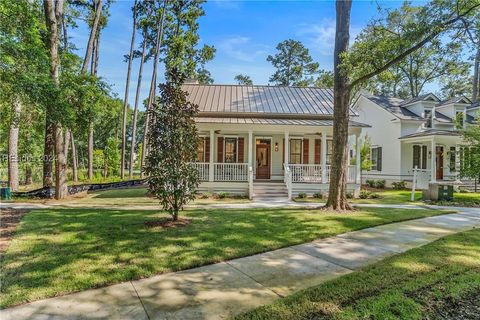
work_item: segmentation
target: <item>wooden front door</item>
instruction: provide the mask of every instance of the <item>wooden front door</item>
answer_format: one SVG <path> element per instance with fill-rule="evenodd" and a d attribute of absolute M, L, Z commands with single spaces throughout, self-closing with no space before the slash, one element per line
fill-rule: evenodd
<path fill-rule="evenodd" d="M 439 180 L 443 180 L 444 165 L 443 152 L 443 147 L 438 147 L 437 145 L 436 150 L 436 179 Z"/>
<path fill-rule="evenodd" d="M 270 159 L 270 143 L 269 141 L 266 143 L 257 143 L 256 146 L 256 179 L 270 179 L 270 166 L 271 168 Z"/>

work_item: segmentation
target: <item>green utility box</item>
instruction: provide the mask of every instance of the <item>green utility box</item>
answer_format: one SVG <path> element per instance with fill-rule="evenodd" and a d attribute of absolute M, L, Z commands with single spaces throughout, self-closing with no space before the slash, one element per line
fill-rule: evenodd
<path fill-rule="evenodd" d="M 445 200 L 449 201 L 453 200 L 453 191 L 454 193 L 453 185 L 443 185 L 439 184 L 438 187 L 438 200 Z"/>
<path fill-rule="evenodd" d="M 423 190 L 423 199 L 426 200 L 434 201 L 445 200 L 449 201 L 453 200 L 453 195 L 454 189 L 452 184 L 440 183 L 431 183 L 430 182 L 428 190 Z"/>
<path fill-rule="evenodd" d="M 11 200 L 11 191 L 10 187 L 3 187 L 1 188 L 0 189 L 0 199 L 5 200 Z"/>

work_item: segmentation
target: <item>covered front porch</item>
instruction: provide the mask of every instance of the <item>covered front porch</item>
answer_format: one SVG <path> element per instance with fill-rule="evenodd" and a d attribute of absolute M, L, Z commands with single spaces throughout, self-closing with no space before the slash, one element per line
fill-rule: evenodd
<path fill-rule="evenodd" d="M 201 178 L 200 192 L 225 192 L 241 194 L 247 194 L 252 199 L 254 195 L 254 184 L 269 181 L 283 183 L 287 189 L 289 198 L 293 197 L 302 191 L 308 194 L 319 193 L 324 194 L 328 192 L 328 187 L 333 145 L 331 120 L 284 120 L 270 121 L 266 119 L 249 119 L 235 118 L 229 119 L 207 118 L 196 119 L 200 138 L 199 142 L 196 166 Z M 348 188 L 350 193 L 355 194 L 359 193 L 360 179 L 359 161 L 348 167 Z M 357 141 L 356 145 L 360 145 L 359 139 L 362 126 L 353 124 L 350 130 L 351 137 L 350 141 Z M 360 147 L 348 155 L 358 160 L 360 152 Z"/>
<path fill-rule="evenodd" d="M 462 139 L 455 131 L 448 134 L 430 135 L 421 135 L 402 138 L 402 161 L 404 174 L 412 174 L 415 168 L 421 171 L 429 183 L 448 181 L 453 181 L 460 182 L 459 175 L 461 161 Z"/>

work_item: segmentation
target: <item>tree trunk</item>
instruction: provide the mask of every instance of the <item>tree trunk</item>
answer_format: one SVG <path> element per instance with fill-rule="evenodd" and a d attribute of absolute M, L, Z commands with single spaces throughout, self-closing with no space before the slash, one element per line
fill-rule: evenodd
<path fill-rule="evenodd" d="M 122 135 L 121 158 L 121 179 L 124 179 L 125 175 L 124 169 L 125 167 L 126 136 L 127 117 L 128 109 L 128 105 L 129 89 L 130 81 L 131 67 L 133 59 L 133 50 L 135 41 L 136 25 L 136 14 L 137 0 L 135 0 L 133 8 L 133 26 L 131 40 L 127 73 L 125 90 L 123 111 L 122 126 Z"/>
<path fill-rule="evenodd" d="M 89 124 L 88 143 L 88 179 L 91 180 L 93 179 L 93 147 L 94 149 L 93 142 L 93 134 L 94 132 L 93 123 L 91 123 Z"/>
<path fill-rule="evenodd" d="M 13 102 L 12 109 L 12 117 L 9 130 L 8 153 L 8 184 L 12 191 L 17 191 L 19 186 L 19 166 L 18 151 L 19 129 L 20 125 L 21 105 L 20 101 L 16 97 Z"/>
<path fill-rule="evenodd" d="M 58 87 L 59 83 L 59 77 L 60 61 L 58 52 L 59 46 L 59 28 L 62 24 L 63 18 L 63 0 L 52 1 L 44 0 L 44 6 L 46 26 L 48 31 L 48 40 L 50 59 L 50 73 L 54 82 Z M 55 154 L 55 195 L 56 199 L 61 199 L 67 196 L 68 190 L 66 182 L 66 162 L 64 150 L 64 146 L 65 140 L 63 131 L 57 119 L 55 119 L 55 123 L 51 123 L 49 118 L 47 118 L 47 132 L 50 125 L 52 126 L 55 142 L 54 146 Z M 48 155 L 46 145 L 45 152 Z"/>
<path fill-rule="evenodd" d="M 164 21 L 165 12 L 167 0 L 165 0 L 163 6 L 161 17 L 159 22 L 156 36 L 155 49 L 151 82 L 147 108 L 146 113 L 144 133 L 141 158 L 140 165 L 141 174 L 141 178 L 144 178 L 144 168 L 143 170 L 147 150 L 148 148 L 148 131 L 150 119 L 150 110 L 152 106 L 155 101 L 156 83 L 156 79 L 158 63 L 160 49 L 163 35 Z"/>
<path fill-rule="evenodd" d="M 132 134 L 131 145 L 130 159 L 129 166 L 129 179 L 133 179 L 133 168 L 135 152 L 136 137 L 137 125 L 138 105 L 140 93 L 142 77 L 143 66 L 145 58 L 147 39 L 148 34 L 146 29 L 144 29 L 143 36 L 144 41 L 143 41 L 141 58 L 137 83 L 136 93 L 135 100 L 133 118 Z"/>
<path fill-rule="evenodd" d="M 84 73 L 86 72 L 88 67 L 90 58 L 94 44 L 98 27 L 99 20 L 101 15 L 103 3 L 102 0 L 96 0 L 95 7 L 95 15 L 94 19 L 90 33 L 88 42 L 82 67 L 81 71 Z"/>
<path fill-rule="evenodd" d="M 53 168 L 54 146 L 54 126 L 52 122 L 51 122 L 49 109 L 48 106 L 45 115 L 46 119 L 46 123 L 44 144 L 43 167 L 43 187 L 49 187 L 53 186 Z"/>
<path fill-rule="evenodd" d="M 340 68 L 342 54 L 347 51 L 349 42 L 349 32 L 351 5 L 351 0 L 336 1 L 336 29 L 334 59 L 334 115 L 333 136 L 335 140 L 333 146 L 332 163 L 330 175 L 330 179 L 329 194 L 326 207 L 336 210 L 349 210 L 353 208 L 348 204 L 346 196 L 348 160 L 348 132 L 349 114 L 350 88 L 348 82 L 348 77 Z"/>
<path fill-rule="evenodd" d="M 33 183 L 32 170 L 31 166 L 29 165 L 28 164 L 25 168 L 25 185 L 31 185 Z"/>
<path fill-rule="evenodd" d="M 70 137 L 72 149 L 72 168 L 73 180 L 74 182 L 78 182 L 78 162 L 77 151 L 73 134 L 74 133 L 70 131 Z"/>
<path fill-rule="evenodd" d="M 480 68 L 480 45 L 479 43 L 477 50 L 476 57 L 475 55 L 474 70 L 473 82 L 472 93 L 472 102 L 476 102 L 478 100 L 480 92 L 479 84 L 480 80 L 480 74 L 479 76 Z"/>

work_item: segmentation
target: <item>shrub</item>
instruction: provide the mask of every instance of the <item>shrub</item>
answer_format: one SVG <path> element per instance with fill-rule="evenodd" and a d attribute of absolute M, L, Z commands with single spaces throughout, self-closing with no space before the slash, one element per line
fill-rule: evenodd
<path fill-rule="evenodd" d="M 313 197 L 318 199 L 322 199 L 322 194 L 319 192 L 315 192 L 313 195 Z"/>
<path fill-rule="evenodd" d="M 228 194 L 227 192 L 222 191 L 218 193 L 216 194 L 218 195 L 216 195 L 218 199 L 223 199 L 227 198 Z"/>
<path fill-rule="evenodd" d="M 248 195 L 246 194 L 236 194 L 232 196 L 234 199 L 247 199 L 248 197 Z"/>
<path fill-rule="evenodd" d="M 377 193 L 371 193 L 369 196 L 370 199 L 376 199 L 381 198 L 379 194 Z"/>
<path fill-rule="evenodd" d="M 205 192 L 201 194 L 200 198 L 203 199 L 207 199 L 211 197 L 213 195 L 209 192 Z"/>
<path fill-rule="evenodd" d="M 386 181 L 384 180 L 377 180 L 375 183 L 375 187 L 379 189 L 384 189 L 386 184 Z"/>
<path fill-rule="evenodd" d="M 392 182 L 392 185 L 393 189 L 400 190 L 402 190 L 406 188 L 406 182 L 402 180 L 403 181 L 396 182 Z"/>
<path fill-rule="evenodd" d="M 366 190 L 362 190 L 360 193 L 359 198 L 362 199 L 368 199 L 370 197 L 371 193 L 371 192 Z"/>
<path fill-rule="evenodd" d="M 301 192 L 298 194 L 298 198 L 303 199 L 307 197 L 307 194 L 303 192 Z"/>
<path fill-rule="evenodd" d="M 349 192 L 347 193 L 346 194 L 347 199 L 353 199 L 353 193 Z"/>
<path fill-rule="evenodd" d="M 375 180 L 366 180 L 366 183 L 369 187 L 374 188 L 375 188 Z"/>

